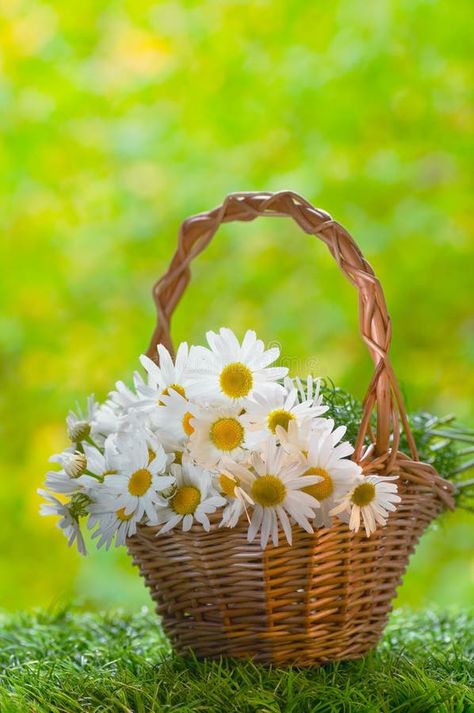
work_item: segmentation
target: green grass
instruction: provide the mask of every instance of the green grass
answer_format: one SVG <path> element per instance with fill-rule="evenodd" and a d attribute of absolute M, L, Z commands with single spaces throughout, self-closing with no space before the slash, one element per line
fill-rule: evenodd
<path fill-rule="evenodd" d="M 4 713 L 51 711 L 57 713 L 121 711 L 140 713 L 181 711 L 267 713 L 385 712 L 438 713 L 474 711 L 474 615 L 395 612 L 377 651 L 362 660 L 332 664 L 318 669 L 285 669 L 268 668 L 248 662 L 219 661 L 209 662 L 174 656 L 153 614 L 145 613 L 135 615 L 75 613 L 69 610 L 55 613 L 4 615 L 0 632 L 0 710 Z"/>

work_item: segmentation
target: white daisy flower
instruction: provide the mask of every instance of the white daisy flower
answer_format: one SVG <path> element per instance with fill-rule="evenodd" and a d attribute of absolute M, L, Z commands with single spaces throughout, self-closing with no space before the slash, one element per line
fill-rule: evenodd
<path fill-rule="evenodd" d="M 254 504 L 248 535 L 248 542 L 253 541 L 260 530 L 260 547 L 265 548 L 271 535 L 274 546 L 278 546 L 279 536 L 278 530 L 280 523 L 289 544 L 293 543 L 290 517 L 309 533 L 313 532 L 310 520 L 314 519 L 314 512 L 319 506 L 318 501 L 304 490 L 317 481 L 317 476 L 304 476 L 304 466 L 300 458 L 291 458 L 272 440 L 268 440 L 265 445 L 262 457 L 257 456 L 253 458 L 254 471 L 237 463 L 226 463 L 227 470 L 238 478 L 242 488 L 246 490 Z"/>
<path fill-rule="evenodd" d="M 102 452 L 106 446 L 110 448 L 112 458 L 114 452 L 119 455 L 123 453 L 126 455 L 129 443 L 135 439 L 145 439 L 151 457 L 154 447 L 161 451 L 162 442 L 151 428 L 148 419 L 143 419 L 143 414 L 136 410 L 132 409 L 127 413 L 126 418 L 119 430 L 110 434 L 107 438 L 103 447 L 99 448 Z"/>
<path fill-rule="evenodd" d="M 117 381 L 115 390 L 110 392 L 109 397 L 106 402 L 98 407 L 91 423 L 91 436 L 94 442 L 98 445 L 103 445 L 105 440 L 108 436 L 121 430 L 127 427 L 133 414 L 134 421 L 146 422 L 146 417 L 138 414 L 135 407 L 140 403 L 140 399 L 138 395 L 121 381 Z M 144 384 L 142 377 L 136 371 L 134 374 L 134 380 L 135 390 Z"/>
<path fill-rule="evenodd" d="M 108 400 L 98 408 L 91 424 L 90 435 L 92 441 L 98 446 L 102 446 L 108 436 L 120 430 L 123 426 L 126 419 L 126 415 L 122 408 L 111 400 Z"/>
<path fill-rule="evenodd" d="M 71 547 L 75 541 L 78 551 L 85 556 L 87 553 L 84 540 L 79 523 L 79 513 L 84 514 L 86 512 L 80 513 L 84 506 L 78 501 L 75 505 L 73 502 L 63 503 L 46 490 L 38 489 L 38 493 L 48 502 L 40 504 L 40 514 L 45 516 L 52 515 L 61 516 L 57 524 L 58 528 L 63 531 L 68 541 L 68 546 Z"/>
<path fill-rule="evenodd" d="M 108 501 L 108 505 L 104 508 L 104 501 L 91 504 L 89 508 L 90 514 L 88 525 L 88 529 L 98 528 L 92 533 L 92 538 L 97 540 L 96 544 L 99 549 L 103 546 L 108 550 L 115 538 L 115 547 L 125 545 L 127 538 L 132 536 L 136 533 L 138 520 L 135 513 L 126 514 L 123 507 L 111 511 L 107 511 L 106 507 L 113 507 L 113 501 Z"/>
<path fill-rule="evenodd" d="M 246 412 L 243 420 L 249 431 L 248 438 L 249 446 L 254 447 L 270 436 L 275 435 L 279 426 L 287 432 L 290 421 L 299 424 L 305 421 L 312 421 L 312 427 L 316 427 L 315 421 L 321 421 L 320 416 L 327 411 L 328 407 L 316 402 L 311 398 L 302 402 L 298 402 L 298 391 L 293 385 L 292 379 L 285 379 L 285 390 L 275 386 L 264 394 L 255 394 L 253 398 L 246 403 Z"/>
<path fill-rule="evenodd" d="M 109 401 L 111 402 L 120 409 L 125 412 L 136 405 L 140 399 L 138 392 L 143 387 L 145 383 L 140 373 L 135 371 L 133 375 L 134 390 L 130 389 L 123 381 L 116 381 L 115 390 L 111 391 L 109 395 Z"/>
<path fill-rule="evenodd" d="M 169 459 L 169 464 L 177 464 L 181 465 L 183 457 L 187 454 L 187 446 L 183 439 L 179 440 L 176 439 L 172 436 L 160 429 L 160 441 Z"/>
<path fill-rule="evenodd" d="M 85 475 L 82 475 L 76 478 L 71 477 L 63 470 L 59 471 L 48 471 L 46 475 L 45 486 L 50 490 L 56 493 L 67 495 L 71 495 L 82 492 L 84 493 L 88 492 L 89 487 L 97 485 L 97 481 L 89 476 Z"/>
<path fill-rule="evenodd" d="M 315 406 L 323 406 L 323 398 L 320 393 L 321 381 L 319 378 L 314 379 L 312 375 L 307 375 L 306 384 L 303 384 L 302 380 L 297 376 L 294 380 L 298 391 L 299 397 L 301 402 L 308 401 L 312 401 Z M 293 380 L 289 380 L 293 383 Z"/>
<path fill-rule="evenodd" d="M 348 459 L 354 450 L 349 442 L 338 443 L 347 431 L 343 426 L 334 429 L 334 421 L 327 418 L 324 430 L 308 433 L 307 428 L 303 428 L 300 432 L 296 429 L 290 431 L 286 434 L 279 432 L 284 448 L 291 453 L 293 445 L 303 458 L 305 475 L 317 476 L 315 483 L 304 489 L 321 504 L 315 514 L 314 525 L 318 527 L 332 527 L 331 510 L 340 497 L 346 494 L 352 487 L 356 477 L 360 475 L 362 471 L 359 465 Z"/>
<path fill-rule="evenodd" d="M 112 477 L 107 479 L 103 489 L 105 498 L 110 494 L 117 494 L 115 511 L 124 508 L 124 515 L 134 514 L 139 521 L 145 513 L 149 520 L 153 521 L 156 515 L 155 506 L 163 500 L 162 492 L 175 482 L 173 477 L 162 474 L 167 465 L 168 459 L 162 447 L 157 443 L 155 456 L 151 461 L 147 440 L 137 434 L 123 434 L 122 440 L 118 443 L 117 465 L 118 473 Z"/>
<path fill-rule="evenodd" d="M 113 434 L 105 440 L 104 447 L 100 449 L 94 446 L 85 443 L 83 447 L 87 465 L 87 471 L 96 477 L 96 481 L 102 481 L 110 475 L 116 475 L 119 467 L 118 460 L 118 455 Z"/>
<path fill-rule="evenodd" d="M 76 412 L 72 410 L 69 413 L 66 420 L 68 436 L 73 443 L 79 443 L 88 436 L 91 430 L 91 426 L 100 405 L 95 400 L 94 396 L 90 395 L 87 400 L 87 408 L 84 413 L 78 404 Z"/>
<path fill-rule="evenodd" d="M 148 427 L 143 426 L 137 433 L 138 434 L 145 439 L 148 449 L 149 463 L 159 456 L 162 460 L 164 458 L 165 465 L 163 466 L 165 471 L 169 465 L 175 461 L 175 453 L 170 453 L 163 443 L 161 438 Z"/>
<path fill-rule="evenodd" d="M 173 443 L 180 448 L 176 450 L 183 450 L 185 444 L 194 432 L 193 420 L 199 408 L 173 389 L 168 395 L 163 395 L 161 405 L 150 415 L 152 427 L 158 431 L 163 437 L 166 442 Z"/>
<path fill-rule="evenodd" d="M 240 479 L 235 473 L 226 468 L 226 460 L 223 460 L 221 471 L 214 475 L 215 486 L 222 496 L 226 498 L 226 505 L 224 509 L 220 525 L 231 528 L 235 527 L 242 514 L 245 512 L 250 523 L 250 518 L 248 514 L 248 505 L 253 505 L 253 501 L 244 488 L 242 488 Z M 235 462 L 229 460 L 230 468 L 235 467 Z"/>
<path fill-rule="evenodd" d="M 97 475 L 96 488 L 88 491 L 95 500 L 89 507 L 90 516 L 88 523 L 89 530 L 98 527 L 91 537 L 98 538 L 97 548 L 104 546 L 109 549 L 114 538 L 116 546 L 125 544 L 126 538 L 136 533 L 137 524 L 143 517 L 143 512 L 139 509 L 127 514 L 124 507 L 119 507 L 121 498 L 109 477 L 113 477 L 118 474 L 122 457 L 121 452 L 128 453 L 130 439 L 144 439 L 146 443 L 149 463 L 156 458 L 157 453 L 161 453 L 161 445 L 154 434 L 147 430 L 134 431 L 136 424 L 132 423 L 129 431 L 113 434 L 107 438 L 104 453 L 91 447 L 85 449 L 88 454 L 89 470 Z"/>
<path fill-rule="evenodd" d="M 245 454 L 244 450 L 246 434 L 245 427 L 242 419 L 240 405 L 230 405 L 221 407 L 201 409 L 197 411 L 197 415 L 191 419 L 190 423 L 193 430 L 190 436 L 189 445 L 189 450 L 193 458 L 204 467 L 211 469 L 217 466 L 223 457 L 229 457 L 235 460 L 240 460 Z"/>
<path fill-rule="evenodd" d="M 304 420 L 299 422 L 294 419 L 290 420 L 286 429 L 278 425 L 276 427 L 276 436 L 286 452 L 291 453 L 297 451 L 303 454 L 307 454 L 310 445 L 316 436 L 316 432 L 313 428 L 313 424 L 311 420 Z M 317 420 L 318 430 L 331 430 L 333 422 L 327 419 L 322 418 Z"/>
<path fill-rule="evenodd" d="M 140 355 L 140 361 L 148 375 L 148 384 L 143 383 L 137 387 L 142 407 L 154 408 L 162 403 L 161 397 L 168 395 L 173 391 L 185 397 L 189 379 L 188 378 L 193 349 L 189 350 L 187 342 L 183 342 L 179 345 L 174 362 L 167 349 L 161 344 L 156 345 L 159 358 L 159 365 L 145 355 Z"/>
<path fill-rule="evenodd" d="M 206 531 L 210 530 L 209 514 L 213 514 L 217 508 L 226 504 L 225 499 L 217 494 L 212 487 L 211 474 L 186 458 L 181 465 L 171 465 L 171 471 L 175 478 L 175 489 L 165 507 L 158 507 L 156 523 L 163 525 L 158 534 L 167 532 L 182 523 L 182 531 L 188 531 L 193 525 L 195 521 L 201 524 Z"/>
<path fill-rule="evenodd" d="M 376 531 L 377 524 L 385 526 L 390 513 L 396 510 L 401 499 L 397 492 L 397 486 L 393 481 L 397 480 L 399 476 L 380 476 L 370 475 L 364 476 L 360 475 L 356 479 L 355 485 L 340 501 L 332 511 L 334 515 L 350 513 L 349 528 L 355 532 L 359 530 L 362 518 L 367 537 Z"/>
<path fill-rule="evenodd" d="M 231 329 L 221 328 L 218 334 L 210 331 L 206 335 L 210 348 L 196 348 L 196 354 L 203 360 L 202 364 L 192 370 L 191 375 L 193 380 L 188 389 L 191 398 L 204 398 L 208 401 L 230 401 L 234 403 L 242 403 L 248 398 L 265 392 L 269 384 L 287 375 L 289 369 L 282 367 L 269 367 L 278 357 L 280 352 L 277 347 L 265 350 L 264 343 L 257 338 L 254 331 L 247 331 L 241 345 Z"/>

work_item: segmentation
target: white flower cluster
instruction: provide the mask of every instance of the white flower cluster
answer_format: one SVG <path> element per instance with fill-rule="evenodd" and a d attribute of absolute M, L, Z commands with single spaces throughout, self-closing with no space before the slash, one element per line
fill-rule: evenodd
<path fill-rule="evenodd" d="M 42 513 L 60 515 L 59 525 L 69 540 L 85 553 L 81 524 L 85 520 L 99 546 L 121 545 L 136 532 L 138 524 L 159 526 L 158 534 L 180 527 L 186 531 L 196 524 L 208 531 L 211 525 L 209 517 L 220 510 L 220 526 L 234 528 L 243 517 L 248 521 L 248 541 L 259 537 L 262 549 L 271 540 L 276 547 L 282 531 L 290 545 L 294 523 L 309 532 L 321 527 L 330 527 L 335 514 L 357 532 L 362 519 L 367 536 L 385 522 L 400 500 L 394 478 L 362 474 L 360 467 L 349 458 L 354 450 L 348 442 L 341 442 L 346 428 L 323 416 L 327 410 L 319 393 L 319 383 L 309 376 L 305 385 L 288 377 L 286 368 L 270 366 L 279 356 L 278 348 L 267 349 L 252 330 L 247 332 L 241 344 L 230 329 L 223 328 L 218 333 L 207 332 L 208 348 L 180 345 L 174 362 L 165 347 L 158 345 L 159 366 L 145 355 L 140 358 L 148 378 L 135 374 L 133 391 L 120 382 L 102 406 L 89 397 L 87 412 L 70 412 L 66 421 L 72 447 L 50 459 L 61 467 L 47 474 Z"/>

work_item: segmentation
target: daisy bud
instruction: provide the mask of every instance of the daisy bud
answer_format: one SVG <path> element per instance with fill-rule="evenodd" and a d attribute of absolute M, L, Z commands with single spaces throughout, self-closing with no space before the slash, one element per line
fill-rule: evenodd
<path fill-rule="evenodd" d="M 177 487 L 173 484 L 167 488 L 161 491 L 160 490 L 160 495 L 166 499 L 170 498 L 174 495 L 176 488 Z"/>
<path fill-rule="evenodd" d="M 78 518 L 86 516 L 88 513 L 88 508 L 91 502 L 91 498 L 87 495 L 83 493 L 75 493 L 72 497 L 68 507 L 70 513 L 72 518 L 78 521 Z"/>
<path fill-rule="evenodd" d="M 76 478 L 80 476 L 85 470 L 87 465 L 87 460 L 86 455 L 77 451 L 73 454 L 72 454 L 64 464 L 64 469 L 68 476 L 72 478 Z"/>
<path fill-rule="evenodd" d="M 73 443 L 77 443 L 81 441 L 86 438 L 89 434 L 91 429 L 90 423 L 87 421 L 80 420 L 70 424 L 68 428 L 68 435 L 70 439 Z"/>

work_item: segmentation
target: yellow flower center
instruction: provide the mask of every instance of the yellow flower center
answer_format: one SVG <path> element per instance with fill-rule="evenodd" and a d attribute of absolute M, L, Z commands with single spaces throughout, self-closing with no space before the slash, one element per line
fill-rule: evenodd
<path fill-rule="evenodd" d="M 244 429 L 237 419 L 230 417 L 225 417 L 219 419 L 212 424 L 209 435 L 211 440 L 217 449 L 229 452 L 240 446 L 244 439 Z"/>
<path fill-rule="evenodd" d="M 269 429 L 274 433 L 276 432 L 276 427 L 280 426 L 287 431 L 288 429 L 289 422 L 295 418 L 292 413 L 288 411 L 282 409 L 278 409 L 270 412 L 267 420 Z"/>
<path fill-rule="evenodd" d="M 129 521 L 132 517 L 133 516 L 133 512 L 128 515 L 125 514 L 125 508 L 121 508 L 115 512 L 118 519 L 125 522 L 125 521 Z"/>
<path fill-rule="evenodd" d="M 235 476 L 231 477 L 223 473 L 219 474 L 219 483 L 221 491 L 227 496 L 231 498 L 235 498 L 235 488 L 240 484 L 240 480 Z"/>
<path fill-rule="evenodd" d="M 264 507 L 273 507 L 280 504 L 284 501 L 286 494 L 286 487 L 278 477 L 269 474 L 257 478 L 254 482 L 251 489 L 251 496 L 256 503 Z"/>
<path fill-rule="evenodd" d="M 133 473 L 128 483 L 128 487 L 129 493 L 133 496 L 142 496 L 146 493 L 150 486 L 152 481 L 152 475 L 148 469 L 142 468 Z"/>
<path fill-rule="evenodd" d="M 240 362 L 233 362 L 225 366 L 220 375 L 220 386 L 225 395 L 231 398 L 238 398 L 247 396 L 253 385 L 253 377 L 252 373 L 248 367 Z"/>
<path fill-rule="evenodd" d="M 185 390 L 181 385 L 177 384 L 170 384 L 162 390 L 162 395 L 169 395 L 171 389 L 172 390 L 173 390 L 179 394 L 183 397 L 186 397 Z"/>
<path fill-rule="evenodd" d="M 315 484 L 303 488 L 303 492 L 305 492 L 319 501 L 325 500 L 333 494 L 334 490 L 334 486 L 332 478 L 328 472 L 324 469 L 319 467 L 310 467 L 304 474 L 305 476 L 314 475 L 321 476 L 323 480 Z"/>
<path fill-rule="evenodd" d="M 364 482 L 357 486 L 356 487 L 352 495 L 352 502 L 356 505 L 361 507 L 365 506 L 372 502 L 375 497 L 376 492 L 374 484 L 370 482 Z"/>
<path fill-rule="evenodd" d="M 191 436 L 195 429 L 194 428 L 191 424 L 190 421 L 194 416 L 191 412 L 186 412 L 182 420 L 182 424 L 184 432 L 189 436 Z"/>
<path fill-rule="evenodd" d="M 201 501 L 201 495 L 199 489 L 193 486 L 183 486 L 178 489 L 170 501 L 171 508 L 178 514 L 181 515 L 193 514 Z"/>
<path fill-rule="evenodd" d="M 186 395 L 185 390 L 181 385 L 177 384 L 170 384 L 162 390 L 161 395 L 163 395 L 167 396 L 170 394 L 170 390 L 172 390 L 176 392 L 182 396 L 184 399 Z M 157 402 L 159 406 L 164 406 L 165 404 L 160 398 Z"/>

